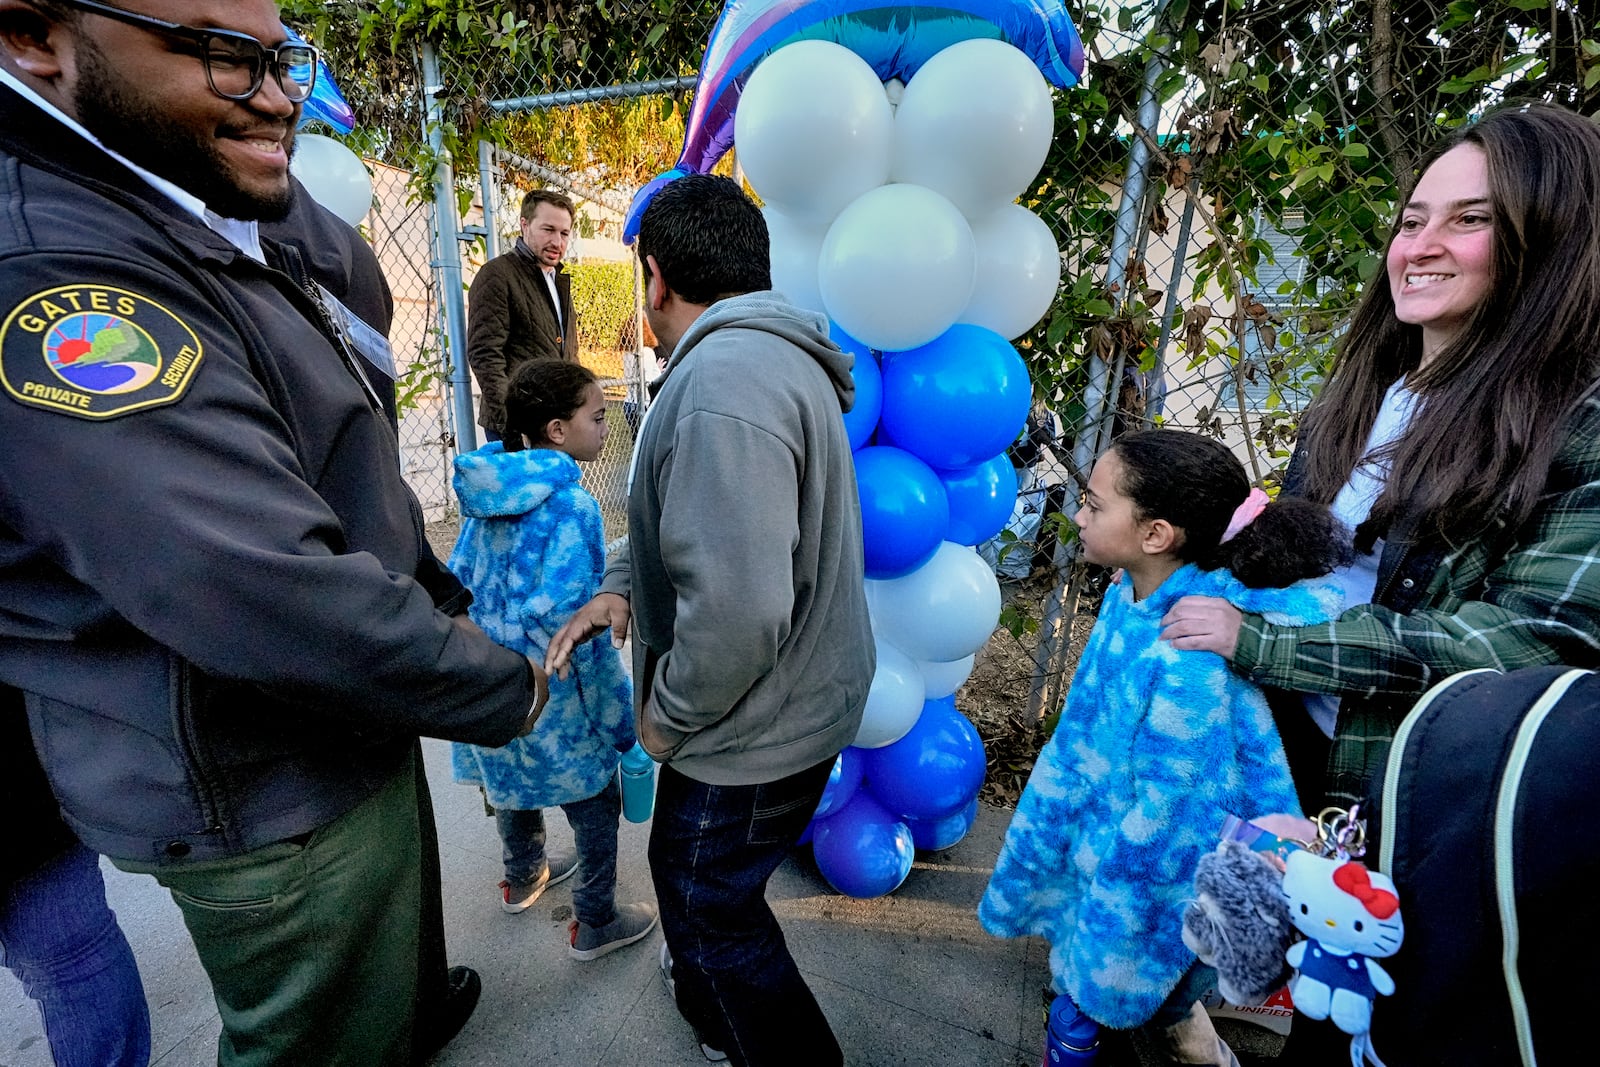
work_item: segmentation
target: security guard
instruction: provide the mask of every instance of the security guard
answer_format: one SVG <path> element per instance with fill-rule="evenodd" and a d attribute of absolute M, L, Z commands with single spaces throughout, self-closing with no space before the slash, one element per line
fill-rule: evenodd
<path fill-rule="evenodd" d="M 406 1064 L 417 970 L 417 809 L 412 751 L 417 734 L 496 745 L 531 727 L 546 691 L 536 667 L 437 609 L 415 578 L 424 544 L 420 509 L 401 479 L 394 435 L 329 302 L 295 256 L 260 238 L 255 221 L 287 210 L 292 133 L 315 71 L 314 51 L 287 41 L 272 0 L 137 0 L 136 10 L 85 0 L 0 0 L 0 433 L 9 454 L 0 468 L 0 681 L 26 689 L 33 740 L 66 818 L 81 839 L 126 870 L 149 872 L 174 893 L 214 987 L 223 1024 L 218 1060 L 226 1064 Z"/>

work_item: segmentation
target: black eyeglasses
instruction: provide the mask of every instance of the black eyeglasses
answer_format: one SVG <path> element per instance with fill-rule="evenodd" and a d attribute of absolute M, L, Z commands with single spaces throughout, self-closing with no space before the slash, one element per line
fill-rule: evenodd
<path fill-rule="evenodd" d="M 90 0 L 59 0 L 65 6 L 194 43 L 203 62 L 210 87 L 218 96 L 231 100 L 248 100 L 259 91 L 269 69 L 286 98 L 293 103 L 304 102 L 311 94 L 315 83 L 318 55 L 316 47 L 300 42 L 288 42 L 271 49 L 247 34 L 219 29 L 200 29 L 140 14 Z"/>

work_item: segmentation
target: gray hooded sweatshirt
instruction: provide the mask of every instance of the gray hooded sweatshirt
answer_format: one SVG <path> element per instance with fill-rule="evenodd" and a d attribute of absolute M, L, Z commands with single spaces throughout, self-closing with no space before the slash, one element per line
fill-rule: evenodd
<path fill-rule="evenodd" d="M 832 757 L 854 740 L 876 664 L 865 598 L 861 521 L 852 454 L 841 414 L 853 404 L 852 358 L 827 339 L 825 317 L 793 306 L 773 291 L 722 299 L 711 307 L 686 331 L 660 380 L 660 389 L 640 432 L 630 493 L 628 544 L 609 563 L 601 589 L 630 599 L 639 736 L 656 759 L 707 785 L 749 785 L 777 780 Z"/>

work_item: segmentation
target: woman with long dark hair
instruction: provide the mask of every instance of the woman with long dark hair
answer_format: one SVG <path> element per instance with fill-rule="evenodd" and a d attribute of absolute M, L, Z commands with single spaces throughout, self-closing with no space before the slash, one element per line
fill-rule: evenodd
<path fill-rule="evenodd" d="M 1329 379 L 1305 418 L 1301 443 L 1286 475 L 1285 491 L 1328 505 L 1356 531 L 1357 562 L 1343 573 L 1349 607 L 1335 622 L 1305 627 L 1278 626 L 1212 598 L 1184 597 L 1165 616 L 1163 634 L 1176 648 L 1217 651 L 1250 680 L 1308 696 L 1279 718 L 1303 802 L 1313 814 L 1323 798 L 1345 806 L 1364 797 L 1399 723 L 1421 692 L 1453 672 L 1484 667 L 1505 670 L 1546 663 L 1600 666 L 1600 307 L 1600 126 L 1556 105 L 1531 104 L 1500 109 L 1456 132 L 1429 155 L 1388 241 L 1385 269 L 1369 285 Z"/>

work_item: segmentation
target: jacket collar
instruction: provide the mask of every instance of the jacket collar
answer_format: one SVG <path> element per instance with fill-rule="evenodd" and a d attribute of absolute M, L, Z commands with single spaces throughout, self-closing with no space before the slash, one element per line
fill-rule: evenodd
<path fill-rule="evenodd" d="M 7 84 L 0 83 L 0 111 L 7 119 L 0 127 L 0 152 L 11 155 L 27 165 L 57 175 L 136 212 L 197 259 L 229 261 L 246 254 L 131 169 L 127 162 L 65 126 L 62 122 Z"/>
<path fill-rule="evenodd" d="M 526 260 L 532 268 L 542 273 L 543 267 L 539 263 L 534 253 L 526 245 L 524 239 L 519 236 L 513 248 L 513 253 Z M 565 273 L 565 264 L 559 262 L 554 269 L 555 277 L 560 280 Z"/>

